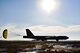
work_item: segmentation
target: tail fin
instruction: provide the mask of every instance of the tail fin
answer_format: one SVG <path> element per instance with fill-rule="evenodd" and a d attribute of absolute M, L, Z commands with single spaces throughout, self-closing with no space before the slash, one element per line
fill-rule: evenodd
<path fill-rule="evenodd" d="M 7 39 L 8 34 L 8 30 L 6 28 L 3 32 L 3 38 L 6 39 Z"/>
<path fill-rule="evenodd" d="M 27 36 L 29 37 L 33 37 L 34 36 L 32 32 L 28 29 L 26 29 Z"/>

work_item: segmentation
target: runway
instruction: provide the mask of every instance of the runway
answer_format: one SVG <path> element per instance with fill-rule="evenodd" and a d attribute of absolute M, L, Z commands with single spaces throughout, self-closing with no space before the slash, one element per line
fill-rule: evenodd
<path fill-rule="evenodd" d="M 27 45 L 40 44 L 51 44 L 49 43 L 58 44 L 80 44 L 80 41 L 58 41 L 60 42 L 52 41 L 17 41 L 19 40 L 14 41 L 10 41 L 0 40 L 0 47 L 10 47 L 8 46 L 13 47 L 28 47 L 24 45 L 28 44 Z M 20 46 L 23 45 L 25 46 Z"/>
<path fill-rule="evenodd" d="M 13 41 L 11 41 L 7 40 L 9 41 L 1 40 L 0 41 L 0 50 L 1 48 L 5 49 L 3 48 L 8 49 L 4 51 L 0 51 L 1 52 L 5 52 L 5 51 L 9 53 L 13 53 L 11 52 L 15 53 L 17 52 L 18 51 L 28 52 L 25 50 L 21 50 L 27 48 L 33 48 L 37 46 L 35 45 L 43 45 L 45 47 L 47 45 L 52 45 L 50 44 L 55 45 L 72 45 L 80 47 L 80 41 L 58 41 L 60 42 L 52 41 L 17 41 L 19 40 Z M 15 51 L 16 51 L 16 52 L 15 52 Z"/>

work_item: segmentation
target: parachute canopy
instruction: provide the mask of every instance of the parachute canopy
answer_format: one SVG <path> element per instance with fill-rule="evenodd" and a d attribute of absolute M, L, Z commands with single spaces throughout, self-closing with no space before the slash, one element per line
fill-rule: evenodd
<path fill-rule="evenodd" d="M 7 39 L 8 34 L 8 30 L 6 28 L 3 32 L 3 38 L 6 39 Z"/>

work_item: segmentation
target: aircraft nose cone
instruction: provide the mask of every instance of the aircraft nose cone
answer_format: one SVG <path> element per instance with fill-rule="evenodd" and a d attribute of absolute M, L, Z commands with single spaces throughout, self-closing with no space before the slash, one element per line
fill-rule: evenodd
<path fill-rule="evenodd" d="M 69 37 L 66 38 L 69 39 Z"/>

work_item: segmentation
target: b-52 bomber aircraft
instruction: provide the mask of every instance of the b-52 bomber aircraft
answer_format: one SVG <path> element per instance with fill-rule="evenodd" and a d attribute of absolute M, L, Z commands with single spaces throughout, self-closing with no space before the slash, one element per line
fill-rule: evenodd
<path fill-rule="evenodd" d="M 64 36 L 34 36 L 34 34 L 28 29 L 26 29 L 27 36 L 23 36 L 23 38 L 31 38 L 32 39 L 45 41 L 46 40 L 56 40 L 58 42 L 60 40 L 65 40 L 69 38 L 70 37 Z M 3 32 L 3 38 L 6 39 L 7 39 L 8 35 L 8 30 L 6 28 Z"/>
<path fill-rule="evenodd" d="M 29 38 L 39 40 L 45 41 L 46 40 L 56 40 L 58 42 L 60 40 L 65 40 L 69 38 L 70 37 L 64 36 L 34 36 L 34 34 L 28 29 L 26 29 L 27 36 L 23 36 L 23 38 Z"/>

